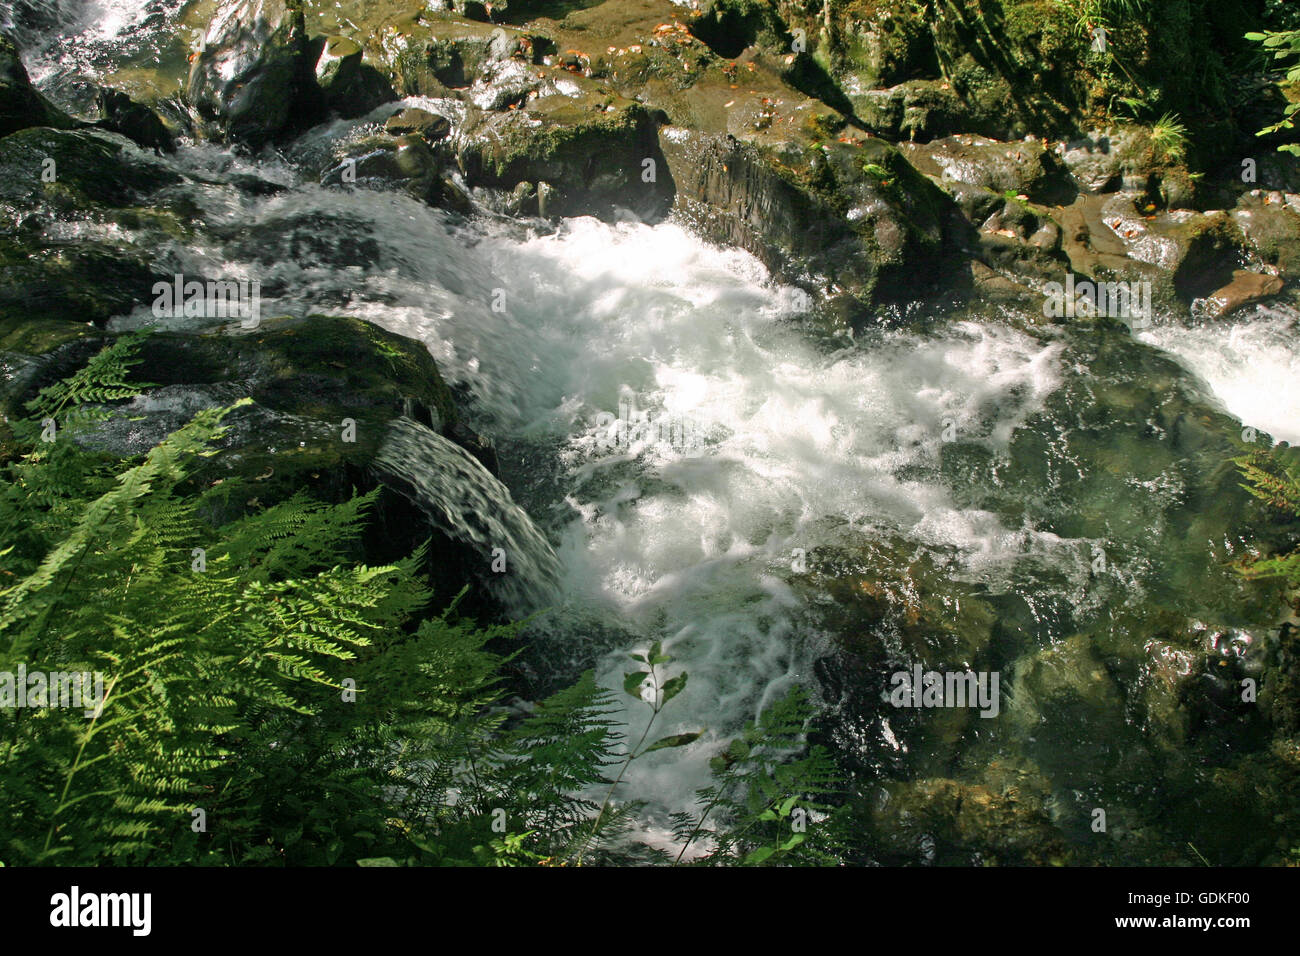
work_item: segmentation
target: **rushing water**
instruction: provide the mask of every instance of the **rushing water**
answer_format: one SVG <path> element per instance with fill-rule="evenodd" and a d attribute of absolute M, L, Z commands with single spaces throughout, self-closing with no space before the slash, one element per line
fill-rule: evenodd
<path fill-rule="evenodd" d="M 310 134 L 283 158 L 251 162 L 210 146 L 184 146 L 174 163 L 209 177 L 247 171 L 289 187 L 279 194 L 253 196 L 227 185 L 186 185 L 207 223 L 198 238 L 155 248 L 159 271 L 260 278 L 263 314 L 327 312 L 357 316 L 427 343 L 474 425 L 499 441 L 505 481 L 552 545 L 560 563 L 549 591 L 515 609 L 551 608 L 534 630 L 541 686 L 593 665 L 605 685 L 620 691 L 628 653 L 659 639 L 691 680 L 659 731 L 708 729 L 699 743 L 637 763 L 629 780 L 662 809 L 678 809 L 705 780 L 715 746 L 795 682 L 849 713 L 814 676 L 844 640 L 864 640 L 853 613 L 826 613 L 833 600 L 808 579 L 799 556 L 835 556 L 851 576 L 872 563 L 861 555 L 890 541 L 884 562 L 906 587 L 915 584 L 901 568 L 923 556 L 954 589 L 937 600 L 954 607 L 971 594 L 1001 615 L 1002 662 L 1158 604 L 1188 616 L 1243 626 L 1259 614 L 1221 565 L 1242 546 L 1195 482 L 1223 458 L 1178 449 L 1182 438 L 1156 422 L 1172 404 L 1204 419 L 1218 407 L 1279 439 L 1300 440 L 1300 353 L 1294 312 L 1269 310 L 1212 325 L 1171 319 L 1130 339 L 1033 328 L 1022 317 L 987 309 L 929 332 L 881 331 L 856 341 L 813 339 L 794 307 L 797 298 L 745 253 L 708 246 L 680 226 L 569 220 L 555 227 L 453 217 L 397 194 L 329 189 L 313 184 L 292 163 L 361 121 Z M 156 41 L 176 12 L 162 4 L 101 0 L 95 15 L 66 15 L 75 70 L 90 71 L 118 45 L 130 55 Z M 847 716 L 836 739 L 868 766 L 921 743 L 897 722 Z M 671 426 L 610 447 L 610 422 L 631 407 Z M 1003 753 L 1036 738 L 1016 722 L 1002 722 L 991 747 Z M 143 308 L 114 322 L 120 329 L 154 321 Z M 634 739 L 646 709 L 629 705 Z M 1057 726 L 1050 731 L 1065 740 L 1082 730 Z M 974 658 L 936 647 L 964 667 Z M 890 660 L 904 661 L 903 645 L 890 645 Z"/>

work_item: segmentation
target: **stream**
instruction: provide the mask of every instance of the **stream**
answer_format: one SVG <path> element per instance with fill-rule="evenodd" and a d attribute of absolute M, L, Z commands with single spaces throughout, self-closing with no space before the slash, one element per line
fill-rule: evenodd
<path fill-rule="evenodd" d="M 817 333 L 798 308 L 798 291 L 775 281 L 752 255 L 707 244 L 678 222 L 510 221 L 487 213 L 463 218 L 394 193 L 321 187 L 301 167 L 323 140 L 366 128 L 366 118 L 310 132 L 281 152 L 255 158 L 188 142 L 164 162 L 211 180 L 174 187 L 175 198 L 202 209 L 202 232 L 152 250 L 159 272 L 259 278 L 263 315 L 327 313 L 355 316 L 427 344 L 472 426 L 496 441 L 503 481 L 540 532 L 518 567 L 558 567 L 542 591 L 511 592 L 515 614 L 546 610 L 528 630 L 526 665 L 540 696 L 591 668 L 620 699 L 634 740 L 650 712 L 621 692 L 629 655 L 658 640 L 690 682 L 656 724 L 656 734 L 706 730 L 696 743 L 635 762 L 628 788 L 649 800 L 640 835 L 654 842 L 709 777 L 708 759 L 750 719 L 796 684 L 809 690 L 822 713 L 815 733 L 852 773 L 886 781 L 936 777 L 987 780 L 992 765 L 1034 766 L 1061 831 L 1086 839 L 1088 807 L 1125 807 L 1149 821 L 1173 798 L 1197 789 L 1197 762 L 1224 760 L 1240 744 L 1229 731 L 1200 738 L 1191 757 L 1170 756 L 1147 687 L 1185 664 L 1169 635 L 1201 626 L 1205 653 L 1234 659 L 1276 619 L 1276 606 L 1243 584 L 1226 564 L 1242 553 L 1241 502 L 1220 495 L 1232 434 L 1249 425 L 1279 441 L 1300 442 L 1300 315 L 1284 306 L 1259 307 L 1213 323 L 1167 314 L 1142 331 L 1037 324 L 1033 317 L 993 304 L 850 336 Z M 164 56 L 179 3 L 109 0 L 87 5 L 52 1 L 24 6 L 27 39 L 54 23 L 58 32 L 28 57 L 33 79 L 54 96 L 140 57 Z M 913 665 L 1002 672 L 1002 711 L 989 720 L 929 721 L 887 706 L 888 675 Z M 1097 659 L 1050 653 L 1082 634 L 1115 651 L 1110 677 L 1129 692 L 1109 725 L 1042 703 L 1052 688 L 1090 679 Z M 230 182 L 239 172 L 284 186 L 274 195 L 253 195 Z M 143 307 L 109 326 L 126 330 L 158 321 Z M 415 98 L 405 102 L 456 119 L 452 102 Z M 661 427 L 621 430 L 610 423 L 641 415 Z M 1195 813 L 1166 821 L 1172 832 L 1193 832 Z M 917 860 L 934 851 L 918 839 Z"/>

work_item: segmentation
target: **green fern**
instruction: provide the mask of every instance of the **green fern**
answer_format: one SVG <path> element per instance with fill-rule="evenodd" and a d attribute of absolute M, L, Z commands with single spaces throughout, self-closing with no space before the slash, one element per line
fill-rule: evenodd
<path fill-rule="evenodd" d="M 1285 455 L 1278 450 L 1264 451 L 1257 449 L 1232 460 L 1247 480 L 1242 486 L 1252 495 L 1291 519 L 1300 518 L 1300 461 L 1293 455 Z M 1283 578 L 1291 588 L 1300 586 L 1300 548 L 1289 553 L 1249 562 L 1240 568 L 1242 574 L 1251 579 Z"/>

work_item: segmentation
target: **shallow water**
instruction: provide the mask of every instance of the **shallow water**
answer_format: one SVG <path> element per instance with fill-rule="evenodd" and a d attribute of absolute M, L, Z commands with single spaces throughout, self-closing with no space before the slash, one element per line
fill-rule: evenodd
<path fill-rule="evenodd" d="M 730 734 L 796 682 L 821 697 L 831 738 L 848 765 L 884 773 L 952 772 L 963 760 L 952 744 L 939 761 L 934 728 L 880 713 L 876 684 L 841 674 L 845 645 L 873 644 L 892 668 L 920 655 L 962 666 L 1002 667 L 1080 634 L 1123 633 L 1139 648 L 1162 633 L 1152 619 L 1162 612 L 1244 632 L 1271 619 L 1272 607 L 1224 567 L 1243 548 L 1241 502 L 1218 495 L 1207 477 L 1223 464 L 1242 421 L 1280 440 L 1300 441 L 1300 344 L 1294 311 L 1263 310 L 1210 326 L 1177 316 L 1132 338 L 1125 330 L 1038 329 L 993 307 L 928 332 L 890 330 L 838 341 L 811 337 L 794 295 L 745 253 L 708 246 L 673 221 L 653 226 L 574 219 L 553 227 L 454 217 L 397 194 L 327 189 L 307 181 L 288 159 L 253 162 L 209 146 L 185 146 L 174 163 L 216 177 L 247 171 L 291 187 L 276 196 L 250 196 L 229 185 L 187 185 L 178 190 L 203 210 L 205 225 L 195 239 L 153 245 L 161 271 L 260 279 L 263 315 L 327 312 L 356 316 L 427 343 L 474 426 L 498 440 L 506 483 L 560 559 L 557 582 L 540 598 L 513 591 L 518 613 L 549 607 L 532 632 L 537 687 L 557 686 L 590 665 L 619 696 L 628 654 L 659 640 L 691 680 L 657 731 L 708 730 L 696 744 L 639 761 L 627 779 L 651 803 L 644 826 L 651 835 L 707 781 L 707 760 Z M 1067 805 L 1087 789 L 1051 756 L 1087 752 L 1097 727 L 1059 722 L 1037 727 L 1009 703 L 1010 713 L 971 734 L 964 772 L 997 755 L 1038 761 Z M 70 19 L 81 55 L 41 74 L 51 86 L 155 42 L 159 28 L 143 24 L 164 5 L 111 0 L 94 20 Z M 1110 777 L 1098 771 L 1091 800 L 1141 787 L 1151 767 L 1140 761 Z M 952 624 L 912 644 L 898 623 L 915 605 Z M 611 421 L 643 415 L 663 424 L 610 447 Z M 1141 750 L 1149 744 L 1122 713 L 1117 745 Z M 839 587 L 844 581 L 886 597 L 868 610 Z M 119 329 L 154 321 L 143 309 L 114 321 Z M 996 621 L 972 627 L 969 606 L 987 608 Z M 635 739 L 646 710 L 631 702 L 627 716 Z M 310 155 L 317 132 L 303 139 L 297 155 Z"/>

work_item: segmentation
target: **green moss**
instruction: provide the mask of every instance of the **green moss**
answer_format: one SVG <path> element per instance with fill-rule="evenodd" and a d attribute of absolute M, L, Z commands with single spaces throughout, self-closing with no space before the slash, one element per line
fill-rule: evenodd
<path fill-rule="evenodd" d="M 67 320 L 56 320 L 24 317 L 12 314 L 0 314 L 0 351 L 13 352 L 34 356 L 46 354 L 59 346 L 89 334 L 90 328 L 86 323 Z"/>

